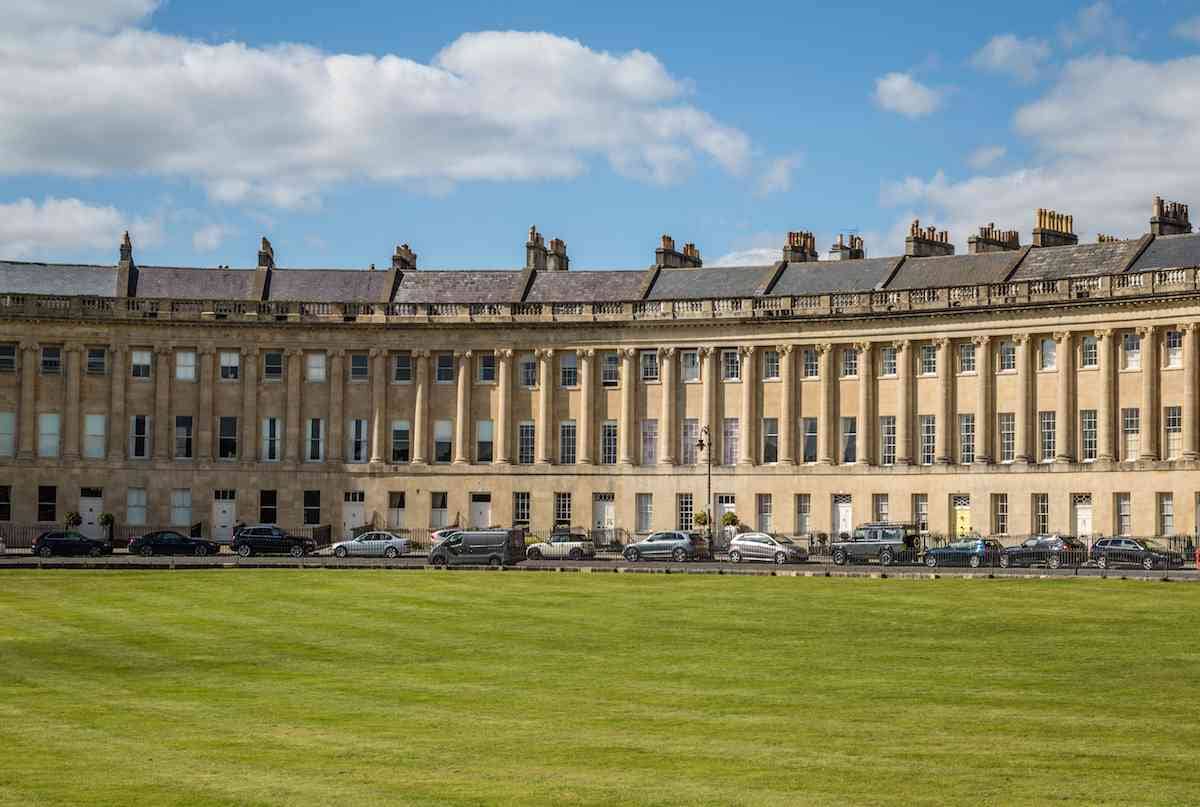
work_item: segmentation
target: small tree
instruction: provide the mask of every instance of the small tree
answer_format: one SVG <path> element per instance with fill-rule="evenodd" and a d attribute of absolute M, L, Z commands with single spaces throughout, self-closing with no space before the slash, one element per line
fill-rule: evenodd
<path fill-rule="evenodd" d="M 736 527 L 740 523 L 738 517 L 735 512 L 729 511 L 723 514 L 721 518 L 721 525 L 724 527 Z"/>
<path fill-rule="evenodd" d="M 98 519 L 98 523 L 105 531 L 106 536 L 108 540 L 112 540 L 113 528 L 115 522 L 115 518 L 113 514 L 108 512 L 102 512 Z"/>
<path fill-rule="evenodd" d="M 70 529 L 75 528 L 81 525 L 82 521 L 81 515 L 77 512 L 71 511 L 66 513 L 64 521 L 66 528 Z"/>
<path fill-rule="evenodd" d="M 700 527 L 706 527 L 709 523 L 709 517 L 707 511 L 701 511 L 693 515 L 693 525 Z"/>

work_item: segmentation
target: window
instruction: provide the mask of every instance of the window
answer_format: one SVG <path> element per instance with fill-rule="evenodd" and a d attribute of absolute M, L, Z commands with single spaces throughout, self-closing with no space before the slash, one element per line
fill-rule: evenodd
<path fill-rule="evenodd" d="M 722 366 L 722 380 L 727 381 L 741 381 L 740 364 L 740 358 L 737 350 L 725 350 L 721 352 Z"/>
<path fill-rule="evenodd" d="M 1125 333 L 1122 339 L 1123 369 L 1140 369 L 1141 365 L 1141 340 L 1139 335 L 1135 333 Z"/>
<path fill-rule="evenodd" d="M 1057 343 L 1051 338 L 1041 338 L 1039 345 L 1039 370 L 1052 370 L 1056 369 L 1056 351 Z"/>
<path fill-rule="evenodd" d="M 1169 406 L 1164 408 L 1164 425 L 1166 440 L 1166 458 L 1170 460 L 1180 459 L 1182 452 L 1182 411 L 1180 406 Z"/>
<path fill-rule="evenodd" d="M 513 493 L 513 521 L 514 525 L 523 526 L 528 526 L 531 518 L 531 500 L 530 493 L 526 491 L 517 491 Z"/>
<path fill-rule="evenodd" d="M 1080 417 L 1081 460 L 1085 462 L 1097 460 L 1098 451 L 1097 414 L 1096 410 L 1080 410 Z"/>
<path fill-rule="evenodd" d="M 323 419 L 317 418 L 308 419 L 305 459 L 309 462 L 324 462 L 324 450 L 325 432 Z"/>
<path fill-rule="evenodd" d="M 881 349 L 881 370 L 880 374 L 883 376 L 893 376 L 897 375 L 897 351 L 895 347 L 886 346 Z"/>
<path fill-rule="evenodd" d="M 575 388 L 578 384 L 578 355 L 573 352 L 568 352 L 561 355 L 559 360 L 560 380 L 560 386 L 564 388 Z"/>
<path fill-rule="evenodd" d="M 354 463 L 368 462 L 368 423 L 366 419 L 350 419 L 347 437 L 347 457 L 349 462 Z"/>
<path fill-rule="evenodd" d="M 16 359 L 16 346 L 13 344 L 0 344 L 0 373 L 15 373 L 17 364 Z"/>
<path fill-rule="evenodd" d="M 62 372 L 62 361 L 61 348 L 56 346 L 50 346 L 41 348 L 41 375 L 60 375 Z"/>
<path fill-rule="evenodd" d="M 127 491 L 126 525 L 131 526 L 146 526 L 146 521 L 147 498 L 145 489 L 130 487 Z"/>
<path fill-rule="evenodd" d="M 811 532 L 811 498 L 810 494 L 805 493 L 795 494 L 795 510 L 796 514 L 795 525 L 795 534 L 802 535 Z"/>
<path fill-rule="evenodd" d="M 238 417 L 218 417 L 218 458 L 224 460 L 232 460 L 238 457 Z"/>
<path fill-rule="evenodd" d="M 435 379 L 436 383 L 452 383 L 455 379 L 455 374 L 454 357 L 452 353 L 446 352 L 441 352 L 436 354 Z"/>
<path fill-rule="evenodd" d="M 497 381 L 496 357 L 494 352 L 484 352 L 479 356 L 477 377 L 480 383 L 491 383 Z"/>
<path fill-rule="evenodd" d="M 369 379 L 370 375 L 370 356 L 366 353 L 352 353 L 350 356 L 350 370 L 349 377 L 351 381 L 365 381 Z"/>
<path fill-rule="evenodd" d="M 60 439 L 60 415 L 56 413 L 43 413 L 38 416 L 39 439 L 38 444 L 38 456 L 46 458 L 59 457 Z"/>
<path fill-rule="evenodd" d="M 101 376 L 107 374 L 107 350 L 104 348 L 88 348 L 86 354 L 86 373 L 89 375 L 96 375 Z"/>
<path fill-rule="evenodd" d="M 1083 336 L 1081 346 L 1081 367 L 1086 368 L 1093 368 L 1098 367 L 1098 363 L 1099 354 L 1097 337 L 1093 336 Z"/>
<path fill-rule="evenodd" d="M 1162 536 L 1175 536 L 1174 502 L 1172 493 L 1160 493 L 1157 495 L 1158 505 L 1158 530 L 1157 535 Z"/>
<path fill-rule="evenodd" d="M 1115 531 L 1118 536 L 1129 537 L 1132 533 L 1132 518 L 1131 497 L 1129 493 L 1114 493 Z"/>
<path fill-rule="evenodd" d="M 641 427 L 641 465 L 654 465 L 657 461 L 658 427 L 658 421 L 654 419 L 642 420 Z"/>
<path fill-rule="evenodd" d="M 605 464 L 609 465 L 616 464 L 617 460 L 618 428 L 616 421 L 606 421 L 602 424 L 601 433 L 601 464 Z"/>
<path fill-rule="evenodd" d="M 1183 366 L 1183 332 L 1176 330 L 1166 331 L 1165 338 L 1166 366 L 1170 368 L 1178 368 Z"/>
<path fill-rule="evenodd" d="M 538 366 L 536 356 L 532 353 L 523 353 L 519 360 L 519 376 L 521 386 L 529 388 L 537 387 L 538 382 Z"/>
<path fill-rule="evenodd" d="M 84 418 L 84 436 L 83 457 L 91 459 L 101 459 L 105 457 L 106 438 L 106 416 L 102 414 L 86 414 Z"/>
<path fill-rule="evenodd" d="M 262 420 L 261 449 L 261 459 L 265 462 L 278 462 L 281 458 L 281 438 L 280 419 L 276 417 L 267 417 Z"/>
<path fill-rule="evenodd" d="M 1138 456 L 1140 447 L 1140 411 L 1136 408 L 1122 408 L 1121 415 L 1124 453 L 1122 459 L 1127 462 L 1136 460 Z"/>
<path fill-rule="evenodd" d="M 284 364 L 282 352 L 276 351 L 269 351 L 264 354 L 263 367 L 263 376 L 265 381 L 280 381 L 283 377 Z"/>
<path fill-rule="evenodd" d="M 436 420 L 434 424 L 434 463 L 449 463 L 452 459 L 452 440 L 453 428 L 451 420 Z"/>
<path fill-rule="evenodd" d="M 190 459 L 193 455 L 193 416 L 175 416 L 175 459 Z"/>
<path fill-rule="evenodd" d="M 129 441 L 129 458 L 134 459 L 145 459 L 149 457 L 150 445 L 150 417 L 143 415 L 133 415 L 130 420 Z"/>
<path fill-rule="evenodd" d="M 535 452 L 535 425 L 531 422 L 523 422 L 518 424 L 517 457 L 518 464 L 533 464 Z"/>
<path fill-rule="evenodd" d="M 872 501 L 873 520 L 880 522 L 885 522 L 889 520 L 889 499 L 888 494 L 873 494 Z"/>
<path fill-rule="evenodd" d="M 960 464 L 969 465 L 975 461 L 975 414 L 959 414 L 959 448 Z"/>
<path fill-rule="evenodd" d="M 976 354 L 975 345 L 972 341 L 963 342 L 958 345 L 959 373 L 974 373 L 976 370 Z"/>
<path fill-rule="evenodd" d="M 886 466 L 894 465 L 896 461 L 896 416 L 881 416 L 879 420 L 880 448 L 880 464 Z"/>
<path fill-rule="evenodd" d="M 636 496 L 636 524 L 635 528 L 636 532 L 643 533 L 649 532 L 652 528 L 653 502 L 653 496 L 649 493 L 638 493 Z"/>
<path fill-rule="evenodd" d="M 392 420 L 392 432 L 391 455 L 393 463 L 407 463 L 411 461 L 411 435 L 409 422 L 405 420 Z"/>
<path fill-rule="evenodd" d="M 819 375 L 819 360 L 817 351 L 813 348 L 806 348 L 802 350 L 802 378 L 817 378 Z"/>
<path fill-rule="evenodd" d="M 12 487 L 9 485 L 0 486 L 0 522 L 10 522 L 12 509 Z"/>
<path fill-rule="evenodd" d="M 659 381 L 659 364 L 657 350 L 642 350 L 639 355 L 640 362 L 641 378 L 644 381 Z"/>
<path fill-rule="evenodd" d="M 857 349 L 851 347 L 842 349 L 841 373 L 842 377 L 854 377 L 858 375 L 858 363 L 859 353 Z"/>
<path fill-rule="evenodd" d="M 1049 533 L 1049 495 L 1044 493 L 1036 493 L 1032 495 L 1032 505 L 1031 509 L 1033 516 L 1031 531 L 1035 534 L 1044 535 Z"/>
<path fill-rule="evenodd" d="M 936 433 L 936 415 L 919 415 L 921 450 L 921 465 L 934 465 L 935 457 Z"/>
<path fill-rule="evenodd" d="M 132 350 L 131 354 L 130 367 L 131 377 L 135 379 L 149 379 L 151 376 L 151 352 L 147 350 Z M 177 359 L 185 353 L 191 353 L 192 357 L 192 378 L 179 380 L 195 380 L 195 352 L 184 351 L 177 354 Z"/>
<path fill-rule="evenodd" d="M 761 494 L 756 494 L 756 528 L 761 532 L 769 533 L 773 531 L 772 510 L 772 498 L 771 494 Z"/>
<path fill-rule="evenodd" d="M 681 424 L 681 465 L 696 465 L 698 461 L 698 444 L 700 437 L 699 423 L 697 419 L 691 418 L 685 418 Z M 706 447 L 706 450 L 711 451 L 711 447 Z"/>
<path fill-rule="evenodd" d="M 912 498 L 912 510 L 915 524 L 919 533 L 926 535 L 929 531 L 928 506 L 928 498 L 927 494 L 914 494 Z"/>
<path fill-rule="evenodd" d="M 777 418 L 763 418 L 761 423 L 762 427 L 762 463 L 767 464 L 777 463 L 779 459 L 779 422 Z"/>
<path fill-rule="evenodd" d="M 494 461 L 494 423 L 490 420 L 477 421 L 476 432 L 476 462 L 481 463 L 490 463 Z"/>
<path fill-rule="evenodd" d="M 1000 439 L 1000 462 L 1005 463 L 1012 463 L 1015 458 L 1015 413 L 997 413 L 997 419 L 998 431 Z"/>
<path fill-rule="evenodd" d="M 723 451 L 722 460 L 722 465 L 735 465 L 738 459 L 740 431 L 739 418 L 725 418 L 723 422 L 722 439 L 722 447 Z"/>
<path fill-rule="evenodd" d="M 701 377 L 700 372 L 700 364 L 698 351 L 694 350 L 685 350 L 680 353 L 681 376 L 684 383 L 691 383 L 700 381 Z"/>
<path fill-rule="evenodd" d="M 11 412 L 0 412 L 0 456 L 7 457 L 11 457 L 15 455 L 15 413 Z"/>
<path fill-rule="evenodd" d="M 997 371 L 1002 372 L 1015 371 L 1016 367 L 1016 351 L 1014 342 L 1007 340 L 1000 342 L 997 347 Z"/>
<path fill-rule="evenodd" d="M 170 521 L 172 526 L 190 526 L 192 515 L 192 491 L 186 487 L 182 489 L 172 489 L 170 499 Z"/>
<path fill-rule="evenodd" d="M 1040 411 L 1038 415 L 1039 427 L 1039 458 L 1041 462 L 1053 462 L 1056 451 L 1056 436 L 1055 432 L 1056 420 L 1056 411 Z"/>
<path fill-rule="evenodd" d="M 240 368 L 240 353 L 231 351 L 223 351 L 219 353 L 220 375 L 220 379 L 225 380 L 235 380 L 239 378 Z"/>
<path fill-rule="evenodd" d="M 572 494 L 568 492 L 554 492 L 554 503 L 555 525 L 570 525 L 572 521 Z"/>
<path fill-rule="evenodd" d="M 997 494 L 992 494 L 992 535 L 1007 535 L 1009 531 L 1008 494 L 999 493 Z"/>
<path fill-rule="evenodd" d="M 568 465 L 575 464 L 577 460 L 577 446 L 576 442 L 577 436 L 575 420 L 560 422 L 559 453 L 559 460 L 560 464 Z"/>
<path fill-rule="evenodd" d="M 48 485 L 38 485 L 37 521 L 42 522 L 57 522 L 57 490 L 56 486 Z"/>
<path fill-rule="evenodd" d="M 841 463 L 850 464 L 857 462 L 857 428 L 856 417 L 841 417 L 840 421 L 841 429 Z"/>
<path fill-rule="evenodd" d="M 177 381 L 195 382 L 197 375 L 196 365 L 197 361 L 197 355 L 195 351 L 185 350 L 175 352 L 175 377 Z M 145 368 L 145 375 L 139 375 L 137 366 L 133 364 L 133 378 L 145 378 L 149 377 L 148 353 Z"/>
<path fill-rule="evenodd" d="M 303 525 L 319 525 L 321 520 L 321 492 L 318 490 L 305 490 L 303 493 Z"/>
<path fill-rule="evenodd" d="M 410 383 L 412 380 L 412 357 L 410 352 L 405 351 L 395 354 L 393 368 L 393 380 L 397 383 Z"/>
<path fill-rule="evenodd" d="M 448 520 L 448 492 L 431 492 L 430 497 L 430 527 L 435 529 L 447 526 Z"/>
<path fill-rule="evenodd" d="M 779 351 L 770 349 L 763 352 L 762 372 L 764 380 L 774 380 L 780 378 L 780 355 Z"/>
<path fill-rule="evenodd" d="M 816 418 L 804 418 L 801 420 L 803 439 L 803 461 L 806 463 L 813 463 L 817 462 L 818 456 L 818 422 Z"/>
<path fill-rule="evenodd" d="M 935 375 L 937 371 L 937 350 L 935 345 L 922 345 L 920 348 L 920 373 L 923 375 Z"/>
<path fill-rule="evenodd" d="M 278 524 L 278 509 L 277 505 L 278 499 L 276 490 L 260 490 L 259 499 L 259 522 L 263 524 Z"/>
<path fill-rule="evenodd" d="M 318 352 L 310 352 L 305 355 L 306 376 L 306 380 L 311 383 L 324 383 L 326 379 L 326 354 Z"/>
<path fill-rule="evenodd" d="M 694 525 L 694 513 L 693 496 L 689 493 L 681 493 L 677 495 L 677 529 L 688 531 L 692 530 Z"/>
<path fill-rule="evenodd" d="M 618 386 L 620 379 L 620 362 L 618 354 L 614 352 L 607 352 L 602 354 L 601 359 L 601 382 L 603 387 L 614 387 Z"/>

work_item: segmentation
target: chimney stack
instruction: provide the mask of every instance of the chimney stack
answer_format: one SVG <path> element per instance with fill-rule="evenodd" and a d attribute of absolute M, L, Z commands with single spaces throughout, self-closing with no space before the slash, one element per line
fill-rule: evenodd
<path fill-rule="evenodd" d="M 551 271 L 567 271 L 569 268 L 569 259 L 565 242 L 559 238 L 555 238 L 551 240 L 549 247 L 549 253 L 547 257 L 547 269 Z"/>
<path fill-rule="evenodd" d="M 979 234 L 968 237 L 968 254 L 975 254 L 1006 251 L 1020 250 L 1019 233 L 1015 230 L 1002 231 L 997 229 L 994 222 L 979 228 Z"/>
<path fill-rule="evenodd" d="M 1033 231 L 1033 246 L 1038 247 L 1073 246 L 1078 244 L 1078 237 L 1074 232 L 1072 215 L 1060 213 L 1056 211 L 1039 208 L 1036 212 L 1036 225 Z"/>
<path fill-rule="evenodd" d="M 120 248 L 120 262 L 123 264 L 133 264 L 133 250 L 131 238 L 127 229 L 124 233 Z"/>
<path fill-rule="evenodd" d="M 919 220 L 914 220 L 910 227 L 910 233 L 905 242 L 906 246 L 905 256 L 915 258 L 945 256 L 951 256 L 955 254 L 955 246 L 950 240 L 950 233 L 944 230 L 940 231 L 931 225 L 922 230 Z"/>
<path fill-rule="evenodd" d="M 865 258 L 864 239 L 857 235 L 851 235 L 847 243 L 843 235 L 839 233 L 836 243 L 831 248 L 829 255 L 830 260 L 855 260 Z"/>
<path fill-rule="evenodd" d="M 391 265 L 393 269 L 404 271 L 417 271 L 417 254 L 413 252 L 409 245 L 405 243 L 397 246 L 391 260 Z"/>
<path fill-rule="evenodd" d="M 129 232 L 125 231 L 119 248 L 120 258 L 117 268 L 117 296 L 135 296 L 136 292 L 138 271 L 133 259 L 133 247 Z"/>
<path fill-rule="evenodd" d="M 1160 197 L 1156 196 L 1153 205 L 1153 216 L 1150 222 L 1152 235 L 1158 236 L 1188 234 L 1193 232 L 1190 222 L 1188 205 L 1176 202 L 1166 202 Z"/>
<path fill-rule="evenodd" d="M 1103 244 L 1104 243 L 1114 243 L 1122 240 L 1120 237 L 1109 234 L 1099 233 L 1097 239 L 1097 243 Z"/>
<path fill-rule="evenodd" d="M 258 253 L 257 264 L 258 269 L 271 270 L 275 268 L 273 248 L 267 237 L 263 237 L 261 241 L 260 249 Z"/>
<path fill-rule="evenodd" d="M 788 263 L 795 263 L 817 261 L 819 257 L 815 245 L 815 237 L 811 231 L 792 231 L 787 234 L 787 239 L 783 248 L 782 259 Z"/>
<path fill-rule="evenodd" d="M 660 268 L 700 268 L 702 264 L 700 253 L 694 243 L 689 242 L 684 245 L 682 252 L 676 251 L 674 239 L 665 234 L 661 238 L 661 245 L 655 252 L 656 265 Z"/>
<path fill-rule="evenodd" d="M 548 251 L 545 245 L 544 238 L 537 230 L 536 225 L 530 227 L 526 247 L 526 269 L 544 270 L 547 266 Z"/>

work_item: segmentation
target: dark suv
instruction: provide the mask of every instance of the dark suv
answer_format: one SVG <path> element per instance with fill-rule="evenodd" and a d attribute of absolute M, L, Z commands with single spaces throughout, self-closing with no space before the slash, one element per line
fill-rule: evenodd
<path fill-rule="evenodd" d="M 1091 558 L 1101 568 L 1124 565 L 1136 565 L 1148 570 L 1156 568 L 1181 568 L 1185 562 L 1181 553 L 1172 551 L 1150 540 L 1127 538 L 1105 538 L 1095 542 L 1091 551 Z"/>
<path fill-rule="evenodd" d="M 243 558 L 259 554 L 286 554 L 296 558 L 316 552 L 317 546 L 313 539 L 290 535 L 282 528 L 272 525 L 258 525 L 240 528 L 232 540 L 231 549 Z"/>
<path fill-rule="evenodd" d="M 856 528 L 849 539 L 836 541 L 831 544 L 832 561 L 838 565 L 876 560 L 882 565 L 889 565 L 895 562 L 916 562 L 920 543 L 919 533 L 914 525 L 882 522 L 872 522 Z"/>
<path fill-rule="evenodd" d="M 1065 566 L 1080 566 L 1087 561 L 1087 549 L 1079 539 L 1071 536 L 1057 535 L 1038 535 L 1029 538 L 1019 545 L 1006 547 L 999 558 L 1000 567 L 1030 566 L 1044 564 L 1053 569 Z"/>
<path fill-rule="evenodd" d="M 35 538 L 31 545 L 31 553 L 45 558 L 54 555 L 86 555 L 90 556 L 111 555 L 114 550 L 110 541 L 91 538 L 73 530 L 45 532 Z"/>

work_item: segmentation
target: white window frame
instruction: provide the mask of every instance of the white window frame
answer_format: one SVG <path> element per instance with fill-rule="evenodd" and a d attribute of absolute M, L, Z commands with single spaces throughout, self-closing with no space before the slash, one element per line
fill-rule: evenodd
<path fill-rule="evenodd" d="M 933 465 L 936 459 L 936 415 L 919 415 L 918 419 L 921 454 L 920 460 L 922 465 Z"/>
<path fill-rule="evenodd" d="M 192 520 L 192 492 L 190 488 L 177 488 L 171 490 L 170 501 L 170 526 L 185 527 L 190 527 Z"/>
<path fill-rule="evenodd" d="M 781 357 L 778 350 L 771 349 L 763 350 L 762 361 L 762 379 L 766 381 L 779 379 L 781 372 Z"/>
<path fill-rule="evenodd" d="M 976 347 L 973 341 L 967 340 L 959 343 L 958 350 L 959 374 L 974 374 L 976 371 Z"/>
<path fill-rule="evenodd" d="M 564 352 L 559 359 L 559 381 L 560 387 L 567 389 L 572 389 L 577 387 L 579 383 L 578 364 L 578 355 L 573 352 Z"/>
<path fill-rule="evenodd" d="M 219 367 L 218 376 L 221 381 L 235 381 L 240 379 L 240 353 L 236 351 L 219 351 Z"/>
<path fill-rule="evenodd" d="M 138 350 L 130 351 L 130 377 L 139 380 L 147 380 L 151 378 L 153 373 L 153 356 L 151 350 Z"/>
<path fill-rule="evenodd" d="M 125 522 L 127 526 L 145 527 L 147 523 L 147 512 L 148 508 L 147 493 L 145 487 L 128 487 L 126 501 L 126 515 Z"/>
<path fill-rule="evenodd" d="M 640 377 L 643 382 L 658 382 L 660 378 L 660 371 L 657 350 L 652 349 L 639 351 L 639 357 Z"/>
<path fill-rule="evenodd" d="M 191 350 L 182 350 L 175 353 L 175 379 L 179 381 L 192 382 L 196 381 L 197 377 L 197 355 L 195 351 Z"/>
<path fill-rule="evenodd" d="M 896 416 L 880 416 L 879 420 L 880 448 L 880 465 L 885 466 L 895 465 L 896 461 L 897 440 L 896 429 Z"/>
<path fill-rule="evenodd" d="M 658 421 L 654 419 L 643 419 L 641 423 L 641 465 L 655 465 L 658 460 Z"/>
<path fill-rule="evenodd" d="M 601 465 L 617 465 L 618 457 L 619 435 L 618 425 L 615 420 L 607 420 L 601 423 Z"/>
<path fill-rule="evenodd" d="M 536 458 L 536 428 L 533 421 L 522 421 L 517 424 L 517 464 L 524 465 L 533 465 Z"/>
<path fill-rule="evenodd" d="M 1080 426 L 1081 462 L 1091 462 L 1096 460 L 1098 456 L 1098 419 L 1097 410 L 1080 410 Z"/>
<path fill-rule="evenodd" d="M 308 383 L 325 383 L 327 379 L 327 358 L 325 352 L 310 351 L 305 353 L 305 378 Z"/>
<path fill-rule="evenodd" d="M 440 419 L 433 422 L 434 453 L 433 460 L 434 464 L 447 464 L 453 461 L 454 445 L 454 432 L 453 421 L 446 419 Z M 446 450 L 443 452 L 439 451 L 439 445 L 444 445 Z"/>
<path fill-rule="evenodd" d="M 103 414 L 93 414 L 84 415 L 84 435 L 83 456 L 87 459 L 104 459 L 106 455 L 107 427 L 107 416 Z"/>
<path fill-rule="evenodd" d="M 261 448 L 260 461 L 272 463 L 281 461 L 283 440 L 282 427 L 282 419 L 274 416 L 267 416 L 262 419 L 261 432 Z"/>
<path fill-rule="evenodd" d="M 700 437 L 700 428 L 698 418 L 684 418 L 681 423 L 681 441 L 680 464 L 687 466 L 697 465 L 699 460 L 699 450 L 697 444 Z M 705 449 L 711 452 L 711 446 Z"/>
<path fill-rule="evenodd" d="M 640 533 L 647 533 L 652 530 L 653 518 L 653 493 L 637 493 L 635 500 L 635 532 Z"/>
<path fill-rule="evenodd" d="M 761 420 L 761 429 L 760 450 L 763 464 L 768 465 L 776 464 L 780 461 L 779 424 L 778 418 L 764 416 Z"/>
<path fill-rule="evenodd" d="M 476 463 L 487 464 L 495 461 L 495 423 L 490 419 L 476 420 L 475 439 L 475 453 Z"/>
<path fill-rule="evenodd" d="M 699 352 L 696 350 L 685 350 L 680 352 L 680 372 L 681 378 L 684 383 L 696 383 L 701 381 L 701 364 L 699 358 Z"/>
<path fill-rule="evenodd" d="M 152 425 L 152 417 L 147 415 L 130 415 L 129 431 L 128 458 L 133 459 L 148 459 L 151 455 L 151 444 L 153 432 Z M 138 453 L 135 449 L 138 438 L 142 438 L 142 452 Z M 143 428 L 140 434 L 136 428 L 140 417 Z"/>
<path fill-rule="evenodd" d="M 722 381 L 727 382 L 741 382 L 741 358 L 737 349 L 726 349 L 721 351 L 721 363 L 722 367 L 721 372 Z"/>
<path fill-rule="evenodd" d="M 859 358 L 859 352 L 857 348 L 853 347 L 844 347 L 841 352 L 841 377 L 846 378 L 853 378 L 858 376 Z"/>
<path fill-rule="evenodd" d="M 971 413 L 960 413 L 958 417 L 959 425 L 959 452 L 960 464 L 969 465 L 974 462 L 976 454 L 976 432 L 975 415 Z"/>
<path fill-rule="evenodd" d="M 885 346 L 881 348 L 880 357 L 880 375 L 883 377 L 893 377 L 897 375 L 897 351 L 895 347 L 889 346 Z"/>
<path fill-rule="evenodd" d="M 577 425 L 575 420 L 564 420 L 559 423 L 559 463 L 565 465 L 572 465 L 577 463 Z"/>
<path fill-rule="evenodd" d="M 325 452 L 326 430 L 324 418 L 308 418 L 305 423 L 304 444 L 304 462 L 317 463 L 325 461 Z"/>
<path fill-rule="evenodd" d="M 61 429 L 62 419 L 59 413 L 39 413 L 38 418 L 38 456 L 44 458 L 56 458 L 60 456 L 61 448 Z"/>
<path fill-rule="evenodd" d="M 731 418 L 727 417 L 722 420 L 722 438 L 721 442 L 722 452 L 722 458 L 721 465 L 728 466 L 737 465 L 740 446 L 740 418 Z"/>
<path fill-rule="evenodd" d="M 1056 419 L 1057 414 L 1055 410 L 1044 410 L 1038 412 L 1039 454 L 1039 461 L 1043 463 L 1049 463 L 1054 461 L 1057 449 L 1056 438 Z"/>

